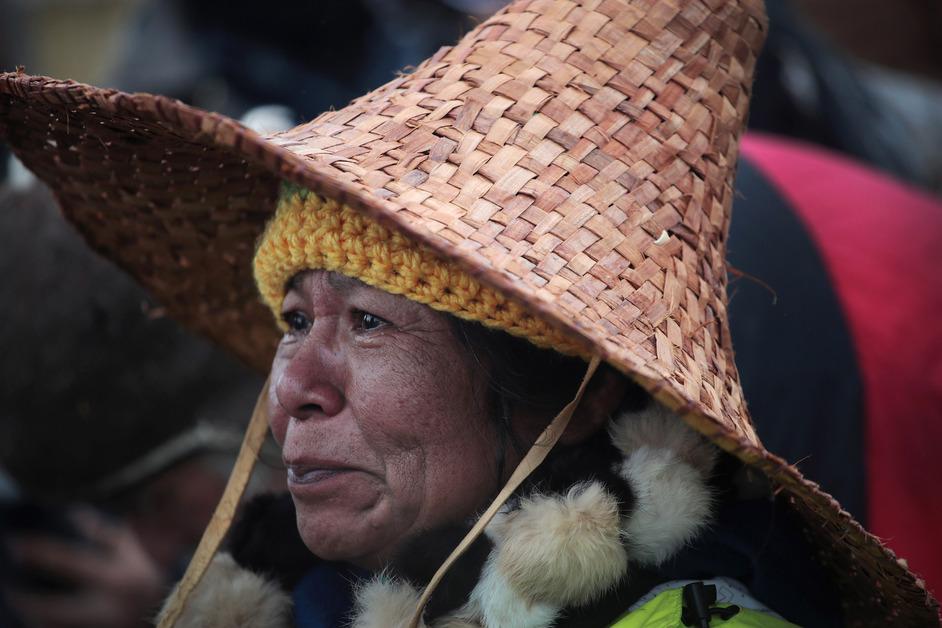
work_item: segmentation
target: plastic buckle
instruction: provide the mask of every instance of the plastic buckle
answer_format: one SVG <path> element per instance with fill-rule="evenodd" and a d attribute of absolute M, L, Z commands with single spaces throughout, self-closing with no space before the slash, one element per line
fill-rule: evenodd
<path fill-rule="evenodd" d="M 694 626 L 698 628 L 709 628 L 712 617 L 716 616 L 723 620 L 727 620 L 734 616 L 740 611 L 740 607 L 736 605 L 731 605 L 727 607 L 715 607 L 717 594 L 716 585 L 707 585 L 702 582 L 694 582 L 682 587 L 682 598 L 683 602 L 681 620 L 684 626 Z"/>

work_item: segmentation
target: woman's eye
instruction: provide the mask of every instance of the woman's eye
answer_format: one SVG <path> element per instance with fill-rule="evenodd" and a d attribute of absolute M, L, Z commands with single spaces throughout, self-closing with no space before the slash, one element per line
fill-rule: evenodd
<path fill-rule="evenodd" d="M 306 331 L 310 328 L 311 322 L 307 316 L 301 312 L 295 310 L 283 313 L 282 318 L 290 333 L 302 333 Z"/>
<path fill-rule="evenodd" d="M 359 331 L 371 331 L 385 326 L 389 324 L 388 321 L 368 312 L 360 311 L 355 311 L 353 314 L 355 328 Z"/>

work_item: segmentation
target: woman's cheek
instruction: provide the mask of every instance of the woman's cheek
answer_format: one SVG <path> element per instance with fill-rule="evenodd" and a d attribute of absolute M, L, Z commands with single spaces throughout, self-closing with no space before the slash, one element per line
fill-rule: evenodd
<path fill-rule="evenodd" d="M 287 429 L 287 421 L 284 417 L 276 416 L 269 412 L 269 424 L 270 430 L 275 441 L 279 447 L 283 446 Z"/>
<path fill-rule="evenodd" d="M 277 369 L 273 367 L 272 376 L 272 382 L 269 386 L 267 398 L 267 412 L 270 430 L 275 441 L 280 447 L 284 444 L 289 418 L 278 402 L 275 392 L 273 382 Z"/>

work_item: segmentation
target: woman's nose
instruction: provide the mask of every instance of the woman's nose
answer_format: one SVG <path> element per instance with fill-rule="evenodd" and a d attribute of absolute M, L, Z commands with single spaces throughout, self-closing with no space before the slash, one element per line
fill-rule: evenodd
<path fill-rule="evenodd" d="M 336 383 L 340 380 L 338 359 L 325 347 L 310 337 L 301 348 L 290 356 L 276 362 L 276 371 L 273 375 L 274 396 L 278 404 L 288 416 L 300 420 L 306 420 L 312 418 L 334 416 L 342 410 L 344 403 L 344 395 Z"/>

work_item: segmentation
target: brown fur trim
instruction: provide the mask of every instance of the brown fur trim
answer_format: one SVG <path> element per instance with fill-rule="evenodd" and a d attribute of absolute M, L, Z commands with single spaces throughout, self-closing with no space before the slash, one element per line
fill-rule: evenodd
<path fill-rule="evenodd" d="M 621 542 L 618 503 L 597 481 L 574 486 L 566 495 L 538 495 L 526 499 L 519 509 L 508 514 L 498 534 L 503 533 L 498 555 L 498 565 L 509 584 L 527 600 L 548 602 L 561 607 L 572 605 L 580 606 L 596 599 L 617 583 L 627 570 L 628 556 Z"/>
<path fill-rule="evenodd" d="M 191 595 L 181 616 L 175 624 L 175 628 L 291 628 L 291 599 L 278 585 L 239 566 L 229 553 L 221 553 L 215 556 L 205 575 Z M 161 618 L 167 610 L 166 605 L 160 612 Z"/>
<path fill-rule="evenodd" d="M 350 628 L 406 628 L 418 604 L 419 592 L 406 582 L 389 577 L 386 573 L 381 573 L 357 588 L 355 597 L 356 605 L 353 621 Z M 420 621 L 419 628 L 427 628 L 425 621 Z"/>

